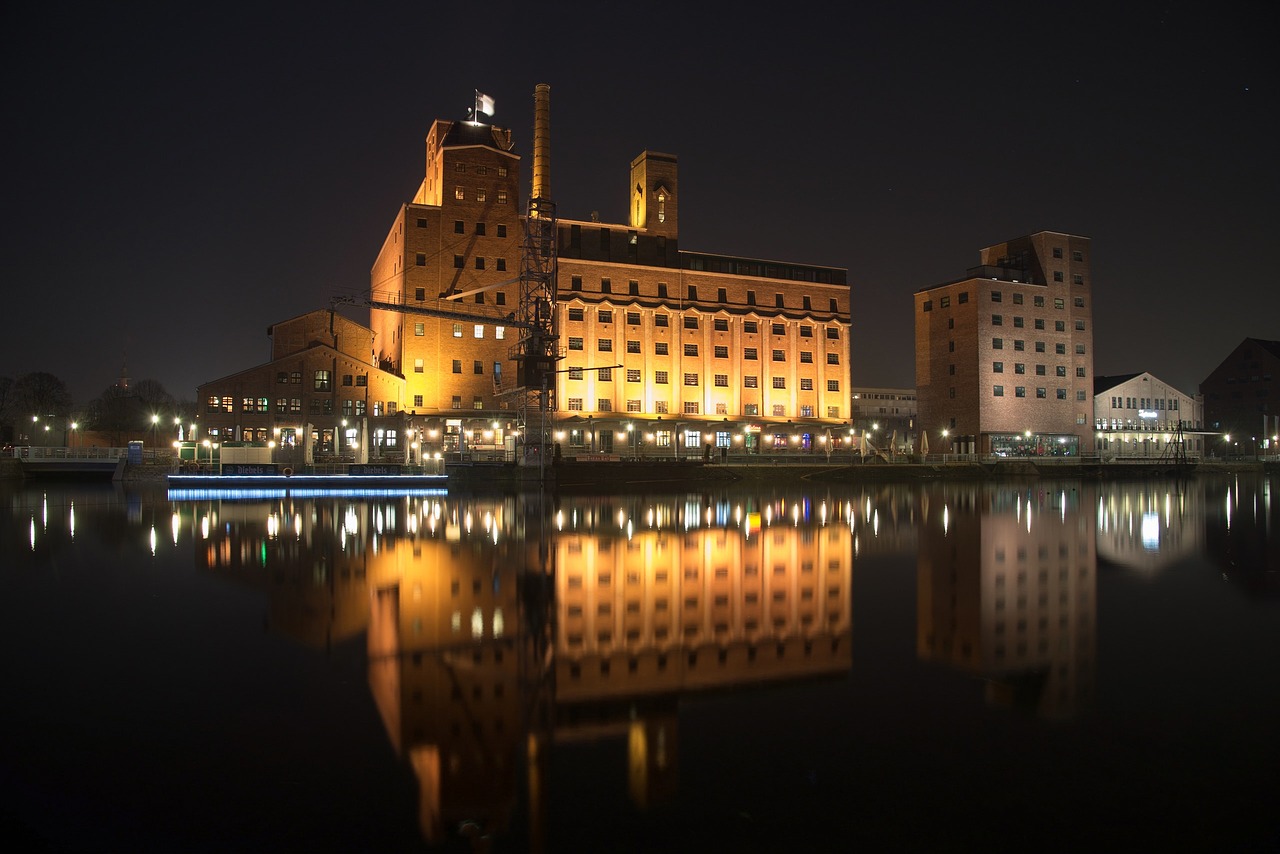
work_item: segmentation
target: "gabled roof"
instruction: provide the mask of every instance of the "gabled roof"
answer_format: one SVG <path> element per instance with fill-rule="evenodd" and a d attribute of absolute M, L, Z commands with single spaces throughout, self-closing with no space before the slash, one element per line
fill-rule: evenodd
<path fill-rule="evenodd" d="M 1136 372 L 1127 374 L 1106 376 L 1095 376 L 1093 386 L 1093 391 L 1095 396 L 1124 383 L 1146 372 Z"/>
<path fill-rule="evenodd" d="M 1249 338 L 1248 341 L 1261 347 L 1268 351 L 1275 358 L 1280 359 L 1280 341 L 1266 340 L 1263 339 Z"/>

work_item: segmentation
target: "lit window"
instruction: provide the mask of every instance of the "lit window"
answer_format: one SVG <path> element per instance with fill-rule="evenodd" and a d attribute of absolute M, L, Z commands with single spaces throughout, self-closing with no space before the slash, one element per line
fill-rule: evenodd
<path fill-rule="evenodd" d="M 455 200 L 465 200 L 465 193 L 464 188 L 460 186 L 455 186 Z"/>
<path fill-rule="evenodd" d="M 479 339 L 483 338 L 484 324 L 474 324 L 474 338 Z"/>

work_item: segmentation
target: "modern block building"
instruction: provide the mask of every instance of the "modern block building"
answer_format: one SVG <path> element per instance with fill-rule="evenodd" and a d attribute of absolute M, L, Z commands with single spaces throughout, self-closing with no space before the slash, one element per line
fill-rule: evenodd
<path fill-rule="evenodd" d="M 920 430 L 928 432 L 931 451 L 1004 456 L 1068 455 L 1093 452 L 1093 376 L 1092 287 L 1089 238 L 1054 232 L 1040 232 L 981 249 L 979 265 L 968 270 L 964 278 L 919 290 L 914 297 L 916 376 Z"/>
<path fill-rule="evenodd" d="M 1147 372 L 1094 377 L 1094 415 L 1097 451 L 1105 456 L 1134 457 L 1157 457 L 1184 452 L 1186 456 L 1199 457 L 1205 452 L 1202 404 L 1196 397 L 1184 393 Z"/>
<path fill-rule="evenodd" d="M 680 455 L 705 451 L 818 451 L 829 430 L 848 443 L 837 427 L 849 421 L 850 294 L 846 269 L 683 250 L 679 244 L 680 182 L 676 155 L 644 150 L 620 177 L 619 186 L 630 198 L 626 223 L 559 217 L 556 227 L 557 258 L 555 319 L 559 358 L 550 382 L 553 439 L 569 454 Z M 477 431 L 492 430 L 495 445 L 521 431 L 516 390 L 521 256 L 525 217 L 517 204 L 522 160 L 514 153 L 510 131 L 477 122 L 437 120 L 427 136 L 425 175 L 413 200 L 399 209 L 372 270 L 370 322 L 381 368 L 406 379 L 403 407 L 419 436 L 436 429 L 445 453 L 473 441 Z"/>
<path fill-rule="evenodd" d="M 1210 452 L 1220 456 L 1275 454 L 1280 438 L 1280 341 L 1246 337 L 1200 384 L 1200 392 L 1204 402 L 1204 416 L 1206 428 L 1220 435 L 1219 443 L 1211 443 Z"/>
<path fill-rule="evenodd" d="M 852 392 L 852 426 L 856 438 L 869 439 L 871 445 L 878 449 L 894 452 L 919 452 L 917 397 L 914 388 L 855 387 Z"/>

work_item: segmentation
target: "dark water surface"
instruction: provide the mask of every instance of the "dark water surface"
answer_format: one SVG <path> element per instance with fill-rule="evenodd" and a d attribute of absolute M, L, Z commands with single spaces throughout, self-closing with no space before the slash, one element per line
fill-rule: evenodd
<path fill-rule="evenodd" d="M 1280 480 L 1227 476 L 1186 481 L 943 483 L 588 497 L 133 492 L 110 486 L 38 484 L 0 488 L 0 595 L 4 691 L 0 706 L 0 837 L 26 851 L 778 851 L 860 846 L 867 851 L 1280 851 Z"/>

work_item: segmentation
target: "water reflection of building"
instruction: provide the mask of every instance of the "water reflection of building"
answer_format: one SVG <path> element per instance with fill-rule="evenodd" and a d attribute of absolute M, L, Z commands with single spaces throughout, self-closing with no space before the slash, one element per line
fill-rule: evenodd
<path fill-rule="evenodd" d="M 1228 478 L 1206 479 L 1204 486 L 1204 526 L 1205 552 L 1221 570 L 1224 577 L 1253 596 L 1280 597 L 1280 494 L 1280 479 L 1263 475 L 1239 475 Z"/>
<path fill-rule="evenodd" d="M 944 663 L 987 679 L 989 702 L 1032 709 L 1047 717 L 1070 717 L 1090 701 L 1094 683 L 1096 615 L 1096 562 L 1093 518 L 1088 514 L 1094 488 L 1090 485 L 1034 485 L 943 484 L 921 492 L 920 548 L 918 554 L 918 653 L 921 658 Z"/>
<path fill-rule="evenodd" d="M 1110 563 L 1148 573 L 1153 573 L 1183 558 L 1200 552 L 1204 548 L 1202 530 L 1198 522 L 1204 512 L 1204 486 L 1200 480 L 1163 480 L 1157 483 L 1109 483 L 1098 487 L 1096 522 L 1098 556 Z"/>
<path fill-rule="evenodd" d="M 851 663 L 849 504 L 781 500 L 736 503 L 698 496 L 685 500 L 574 499 L 553 513 L 509 499 L 277 502 L 189 504 L 199 566 L 266 591 L 272 627 L 311 645 L 368 633 L 370 687 L 393 747 L 413 768 L 419 787 L 419 821 L 425 839 L 438 842 L 462 828 L 499 836 L 528 832 L 535 848 L 544 805 L 546 758 L 558 742 L 606 738 L 624 739 L 628 764 L 618 768 L 639 808 L 667 799 L 677 790 L 679 761 L 678 701 L 692 692 L 846 673 Z M 511 826 L 526 797 L 530 828 Z"/>

